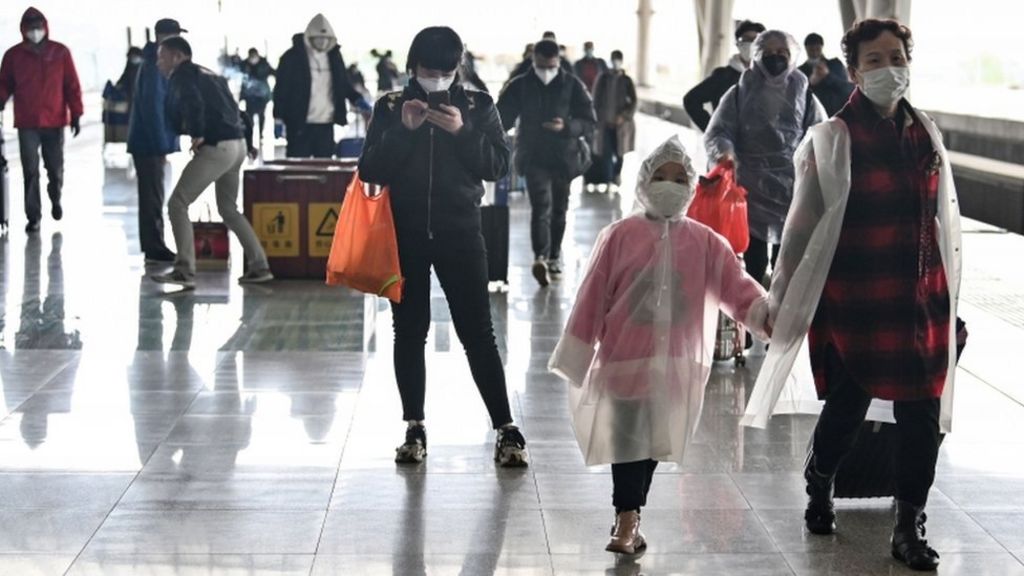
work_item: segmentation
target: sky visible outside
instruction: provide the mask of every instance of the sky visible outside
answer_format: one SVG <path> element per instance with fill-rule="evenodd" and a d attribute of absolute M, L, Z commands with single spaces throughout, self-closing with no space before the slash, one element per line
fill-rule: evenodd
<path fill-rule="evenodd" d="M 269 51 L 273 63 L 289 45 L 292 34 L 302 31 L 314 13 L 323 12 L 337 30 L 347 62 L 359 62 L 372 85 L 374 60 L 369 53 L 372 48 L 393 50 L 400 66 L 412 36 L 424 26 L 442 24 L 454 27 L 474 52 L 482 56 L 481 71 L 485 79 L 500 82 L 518 59 L 526 43 L 553 29 L 576 57 L 584 40 L 593 40 L 602 56 L 617 48 L 626 53 L 627 68 L 632 68 L 636 54 L 637 21 L 635 0 L 393 0 L 389 2 L 285 0 L 182 0 L 173 3 L 148 0 L 38 0 L 34 4 L 50 17 L 52 37 L 71 46 L 85 86 L 98 91 L 107 79 L 119 77 L 127 44 L 126 28 L 131 26 L 134 44 L 142 44 L 145 27 L 163 16 L 177 17 L 188 30 L 199 62 L 213 67 L 226 38 L 228 49 L 255 47 Z M 1016 23 L 1024 16 L 1024 2 L 1001 0 L 916 0 L 910 22 L 916 41 L 912 83 L 915 104 L 924 107 L 1023 119 L 1024 51 L 1020 49 Z M 652 74 L 658 90 L 674 97 L 682 94 L 700 78 L 695 17 L 692 0 L 653 0 L 655 14 L 652 30 Z M 812 30 L 824 35 L 827 55 L 841 56 L 839 41 L 843 32 L 836 0 L 735 0 L 734 19 L 750 18 L 792 33 L 800 41 Z M 5 0 L 0 16 L 0 47 L 5 49 L 19 40 L 18 23 L 27 2 Z"/>

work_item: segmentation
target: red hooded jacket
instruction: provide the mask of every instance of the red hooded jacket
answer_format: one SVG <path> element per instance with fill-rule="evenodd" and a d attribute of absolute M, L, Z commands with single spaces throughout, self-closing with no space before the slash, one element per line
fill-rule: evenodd
<path fill-rule="evenodd" d="M 48 23 L 42 13 L 34 8 L 28 8 L 21 19 L 21 30 L 24 41 L 7 50 L 0 65 L 0 109 L 13 94 L 14 99 L 15 127 L 28 129 L 57 128 L 67 126 L 70 118 L 80 117 L 83 113 L 83 107 L 80 83 L 69 49 L 64 45 L 49 39 Z M 25 38 L 28 21 L 43 19 L 47 37 L 37 46 Z"/>

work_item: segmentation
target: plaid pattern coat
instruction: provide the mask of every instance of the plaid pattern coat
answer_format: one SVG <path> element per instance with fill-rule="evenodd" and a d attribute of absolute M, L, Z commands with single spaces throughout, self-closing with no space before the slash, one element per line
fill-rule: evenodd
<path fill-rule="evenodd" d="M 949 339 L 949 290 L 938 247 L 936 225 L 939 157 L 921 120 L 904 99 L 895 118 L 883 119 L 858 89 L 838 115 L 849 127 L 852 157 L 850 194 L 839 242 L 809 334 L 811 362 L 819 397 L 828 396 L 824 367 L 827 347 L 835 347 L 849 375 L 873 397 L 888 400 L 914 400 L 940 397 L 946 379 Z"/>

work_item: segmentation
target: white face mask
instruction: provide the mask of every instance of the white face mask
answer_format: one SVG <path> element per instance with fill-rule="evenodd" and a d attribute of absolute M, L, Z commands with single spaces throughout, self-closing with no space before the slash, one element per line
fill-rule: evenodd
<path fill-rule="evenodd" d="M 439 92 L 448 91 L 454 81 L 454 75 L 437 78 L 431 78 L 417 77 L 416 79 L 420 86 L 427 92 Z"/>
<path fill-rule="evenodd" d="M 133 57 L 128 61 L 132 64 L 137 65 L 142 63 L 143 62 L 143 58 L 139 57 Z"/>
<path fill-rule="evenodd" d="M 534 71 L 536 75 L 541 81 L 545 86 L 555 79 L 558 73 L 558 68 L 539 68 L 535 66 Z"/>
<path fill-rule="evenodd" d="M 743 41 L 738 44 L 738 46 L 740 57 L 744 60 L 748 62 L 752 60 L 752 56 L 753 44 L 752 42 Z"/>
<path fill-rule="evenodd" d="M 681 216 L 687 202 L 692 196 L 691 188 L 673 181 L 658 181 L 649 183 L 646 191 L 648 200 L 648 211 L 651 216 L 669 219 Z"/>
<path fill-rule="evenodd" d="M 859 87 L 866 97 L 878 106 L 887 108 L 892 106 L 900 100 L 909 88 L 910 80 L 910 69 L 906 67 L 886 67 L 860 73 L 862 81 Z"/>
<path fill-rule="evenodd" d="M 612 66 L 613 70 L 621 70 L 623 67 L 623 62 L 619 60 L 613 60 L 612 62 Z"/>
<path fill-rule="evenodd" d="M 45 37 L 45 31 L 41 29 L 32 29 L 27 32 L 26 36 L 29 41 L 34 44 L 39 44 Z"/>

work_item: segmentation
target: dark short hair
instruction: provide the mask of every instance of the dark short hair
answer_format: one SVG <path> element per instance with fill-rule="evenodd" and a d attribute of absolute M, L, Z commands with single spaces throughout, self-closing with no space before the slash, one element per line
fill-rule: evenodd
<path fill-rule="evenodd" d="M 738 39 L 742 37 L 742 35 L 750 31 L 758 33 L 764 32 L 766 29 L 764 25 L 760 23 L 748 20 L 744 20 L 738 24 L 735 30 L 735 38 Z"/>
<path fill-rule="evenodd" d="M 162 41 L 159 45 L 166 50 L 172 50 L 180 53 L 190 58 L 192 57 L 192 49 L 189 43 L 183 38 L 179 36 L 173 36 Z"/>
<path fill-rule="evenodd" d="M 555 33 L 555 32 L 549 30 L 542 33 L 542 39 L 556 39 L 557 37 Z"/>
<path fill-rule="evenodd" d="M 877 39 L 883 32 L 889 31 L 902 41 L 907 57 L 910 62 L 913 44 L 912 35 L 910 29 L 896 20 L 888 19 L 867 19 L 855 23 L 844 35 L 841 43 L 847 66 L 851 68 L 856 68 L 859 62 L 859 51 L 861 43 Z"/>
<path fill-rule="evenodd" d="M 408 71 L 415 71 L 418 65 L 428 69 L 444 71 L 452 71 L 457 69 L 463 60 L 464 48 L 462 40 L 454 30 L 448 27 L 429 27 L 422 30 L 414 37 L 408 53 L 406 66 Z"/>
<path fill-rule="evenodd" d="M 815 33 L 810 33 L 805 37 L 804 44 L 806 46 L 816 45 L 820 46 L 824 46 L 824 41 L 823 37 L 819 34 Z"/>
<path fill-rule="evenodd" d="M 611 59 L 616 60 L 616 59 L 621 60 L 624 58 L 623 53 L 619 50 L 613 50 L 611 54 Z"/>
<path fill-rule="evenodd" d="M 534 54 L 542 58 L 554 58 L 560 55 L 559 45 L 555 42 L 550 40 L 543 40 L 534 44 Z"/>
<path fill-rule="evenodd" d="M 259 52 L 257 48 L 253 47 L 252 47 L 248 49 L 248 54 L 258 54 Z"/>

